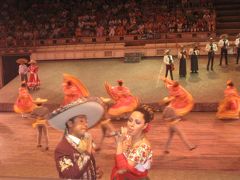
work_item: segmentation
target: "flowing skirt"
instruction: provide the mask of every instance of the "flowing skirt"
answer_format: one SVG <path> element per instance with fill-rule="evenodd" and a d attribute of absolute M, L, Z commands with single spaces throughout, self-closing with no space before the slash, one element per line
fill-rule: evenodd
<path fill-rule="evenodd" d="M 218 111 L 216 115 L 218 119 L 239 119 L 240 105 L 240 101 L 238 97 L 233 96 L 231 97 L 225 97 L 223 101 L 219 104 Z"/>
<path fill-rule="evenodd" d="M 126 96 L 128 97 L 123 97 L 117 100 L 115 104 L 109 108 L 108 113 L 113 116 L 118 116 L 123 114 L 126 113 L 133 111 L 138 105 L 138 99 L 136 97 L 132 96 Z"/>
<path fill-rule="evenodd" d="M 31 96 L 26 96 L 22 97 L 19 97 L 16 101 L 14 105 L 14 111 L 17 113 L 29 113 L 33 111 L 33 110 L 36 106 L 33 102 Z"/>
<path fill-rule="evenodd" d="M 170 105 L 175 109 L 176 113 L 178 116 L 182 116 L 186 114 L 191 111 L 194 105 L 194 103 L 192 95 L 186 91 L 185 90 L 185 94 L 181 96 L 175 97 L 175 98 L 171 103 Z"/>
<path fill-rule="evenodd" d="M 29 88 L 35 88 L 40 86 L 40 80 L 37 73 L 30 73 L 29 78 L 27 83 Z"/>

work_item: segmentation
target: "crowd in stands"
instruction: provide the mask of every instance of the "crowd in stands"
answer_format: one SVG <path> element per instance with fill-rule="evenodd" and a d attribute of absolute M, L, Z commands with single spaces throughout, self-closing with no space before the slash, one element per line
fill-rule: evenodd
<path fill-rule="evenodd" d="M 8 42 L 15 41 L 41 39 L 73 38 L 86 37 L 93 37 L 133 35 L 143 35 L 151 37 L 158 33 L 179 32 L 204 32 L 215 31 L 215 13 L 209 0 L 148 0 L 23 0 L 19 1 L 15 0 L 7 0 L 0 6 L 0 40 L 5 38 Z"/>

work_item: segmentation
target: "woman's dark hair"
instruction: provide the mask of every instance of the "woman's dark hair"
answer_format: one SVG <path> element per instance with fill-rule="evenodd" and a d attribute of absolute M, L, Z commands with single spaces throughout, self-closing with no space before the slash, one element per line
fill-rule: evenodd
<path fill-rule="evenodd" d="M 22 87 L 27 87 L 27 84 L 26 83 L 22 83 L 21 86 Z"/>
<path fill-rule="evenodd" d="M 140 112 L 144 115 L 145 124 L 146 123 L 147 123 L 151 122 L 154 118 L 154 112 L 152 108 L 153 107 L 151 107 L 147 105 L 143 104 L 141 105 L 134 110 Z"/>
<path fill-rule="evenodd" d="M 71 81 L 67 81 L 67 85 L 70 86 L 72 85 L 72 82 Z"/>
<path fill-rule="evenodd" d="M 118 85 L 121 86 L 123 85 L 123 82 L 122 81 L 118 81 Z"/>
<path fill-rule="evenodd" d="M 173 83 L 173 87 L 178 87 L 179 85 L 180 84 L 176 81 Z"/>
<path fill-rule="evenodd" d="M 68 122 L 70 122 L 71 120 L 72 124 L 75 120 L 75 119 L 79 118 L 83 118 L 87 119 L 86 115 L 79 115 L 75 116 L 69 119 L 65 124 L 66 128 L 69 129 Z"/>
<path fill-rule="evenodd" d="M 233 87 L 234 85 L 234 84 L 231 80 L 228 84 L 227 82 L 227 85 Z"/>

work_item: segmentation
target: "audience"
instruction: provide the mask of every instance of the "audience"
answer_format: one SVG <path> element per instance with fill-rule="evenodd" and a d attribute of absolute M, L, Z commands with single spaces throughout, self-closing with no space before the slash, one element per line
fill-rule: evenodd
<path fill-rule="evenodd" d="M 9 45 L 13 45 L 20 41 L 31 41 L 35 39 L 46 39 L 92 37 L 135 35 L 150 37 L 157 33 L 178 32 L 202 32 L 215 31 L 215 14 L 210 0 L 175 0 L 171 1 L 171 7 L 166 1 L 146 0 L 94 0 L 29 0 L 21 0 L 21 2 L 16 0 L 6 0 L 0 8 L 0 42 L 5 40 Z"/>

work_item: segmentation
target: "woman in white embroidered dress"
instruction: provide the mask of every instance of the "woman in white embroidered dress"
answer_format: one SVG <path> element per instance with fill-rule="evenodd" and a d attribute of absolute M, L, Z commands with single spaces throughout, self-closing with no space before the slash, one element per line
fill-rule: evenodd
<path fill-rule="evenodd" d="M 131 114 L 127 123 L 127 127 L 122 127 L 120 133 L 117 133 L 109 122 L 109 120 L 102 123 L 103 131 L 106 136 L 108 130 L 108 135 L 116 135 L 116 140 L 117 146 L 116 150 L 115 165 L 112 171 L 111 180 L 144 180 L 148 179 L 148 170 L 150 169 L 152 161 L 152 154 L 151 145 L 145 135 L 148 131 L 151 125 L 149 124 L 154 117 L 154 112 L 149 106 L 145 105 L 141 105 Z"/>

